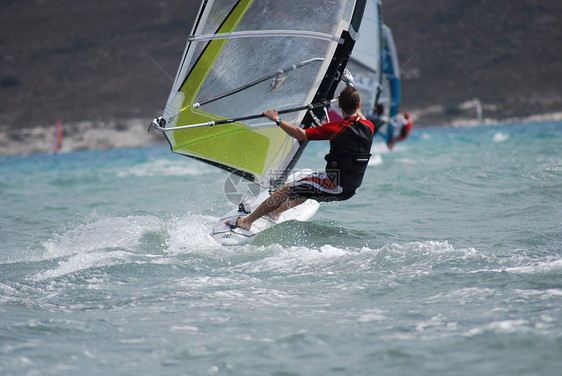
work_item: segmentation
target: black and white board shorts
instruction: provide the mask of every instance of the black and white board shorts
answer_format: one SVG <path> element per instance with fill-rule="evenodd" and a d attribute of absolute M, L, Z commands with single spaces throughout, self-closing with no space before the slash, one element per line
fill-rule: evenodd
<path fill-rule="evenodd" d="M 302 198 L 313 199 L 320 202 L 341 201 L 351 198 L 355 193 L 355 189 L 345 189 L 338 185 L 328 178 L 325 172 L 314 173 L 295 181 L 290 184 L 290 198 L 293 199 Z"/>

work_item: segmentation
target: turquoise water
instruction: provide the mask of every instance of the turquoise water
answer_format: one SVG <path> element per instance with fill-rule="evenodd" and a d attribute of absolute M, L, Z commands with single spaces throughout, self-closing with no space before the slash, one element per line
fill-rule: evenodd
<path fill-rule="evenodd" d="M 560 375 L 562 358 L 562 123 L 500 125 L 491 127 L 415 129 L 409 140 L 389 152 L 381 145 L 374 145 L 375 154 L 360 192 L 348 202 L 323 206 L 309 223 L 286 222 L 259 235 L 251 246 L 223 248 L 207 235 L 215 220 L 233 207 L 222 192 L 228 174 L 196 161 L 172 154 L 167 147 L 75 152 L 66 154 L 0 157 L 0 375 L 9 375 L 397 375 Z M 314 142 L 301 160 L 300 168 L 322 168 L 326 144 Z"/>

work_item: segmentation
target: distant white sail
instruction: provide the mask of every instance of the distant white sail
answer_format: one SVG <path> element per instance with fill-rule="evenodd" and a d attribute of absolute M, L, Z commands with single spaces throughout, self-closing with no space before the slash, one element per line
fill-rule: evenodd
<path fill-rule="evenodd" d="M 379 97 L 378 94 L 381 92 L 382 66 L 381 24 L 382 25 L 379 0 L 367 0 L 363 18 L 361 23 L 359 39 L 354 47 L 348 66 L 353 75 L 355 88 L 359 91 L 361 98 L 361 109 L 364 114 L 369 115 L 373 112 L 374 106 Z"/>

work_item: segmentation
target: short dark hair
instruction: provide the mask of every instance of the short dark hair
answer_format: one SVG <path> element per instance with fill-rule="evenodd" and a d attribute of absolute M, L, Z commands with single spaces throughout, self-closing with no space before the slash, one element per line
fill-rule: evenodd
<path fill-rule="evenodd" d="M 360 104 L 360 96 L 357 90 L 352 86 L 348 86 L 341 91 L 339 98 L 339 104 L 342 110 L 343 111 L 348 114 L 353 114 L 357 109 Z"/>

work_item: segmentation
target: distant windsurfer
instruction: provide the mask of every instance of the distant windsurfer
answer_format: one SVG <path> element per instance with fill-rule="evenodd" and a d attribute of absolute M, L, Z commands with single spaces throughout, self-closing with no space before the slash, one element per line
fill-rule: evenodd
<path fill-rule="evenodd" d="M 407 113 L 404 113 L 403 118 L 400 125 L 401 127 L 399 135 L 396 137 L 391 136 L 387 143 L 388 148 L 392 149 L 394 147 L 395 143 L 403 141 L 407 138 L 413 126 L 413 123 L 410 117 L 409 113 L 405 112 Z"/>
<path fill-rule="evenodd" d="M 370 156 L 370 150 L 375 130 L 372 122 L 366 119 L 360 110 L 360 98 L 359 94 L 352 84 L 352 77 L 347 71 L 343 79 L 348 85 L 339 95 L 338 105 L 342 112 L 344 119 L 338 122 L 330 122 L 314 128 L 304 129 L 282 120 L 274 109 L 263 112 L 264 116 L 273 121 L 290 136 L 300 141 L 315 140 L 330 140 L 330 151 L 325 158 L 327 162 L 326 171 L 309 175 L 302 179 L 288 183 L 275 192 L 254 211 L 247 216 L 237 218 L 227 223 L 232 228 L 238 227 L 247 231 L 258 218 L 267 215 L 275 221 L 283 211 L 296 206 L 310 199 L 322 202 L 343 201 L 352 197 L 361 184 Z"/>

